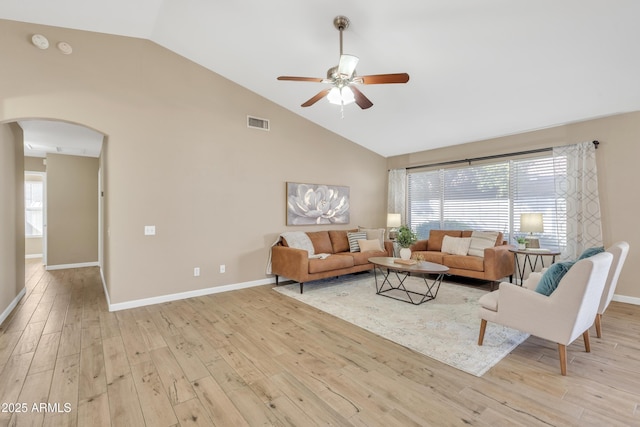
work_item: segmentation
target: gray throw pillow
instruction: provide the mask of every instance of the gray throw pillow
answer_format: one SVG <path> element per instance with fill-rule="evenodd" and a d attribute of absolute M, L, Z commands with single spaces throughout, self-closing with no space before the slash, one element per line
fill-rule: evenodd
<path fill-rule="evenodd" d="M 361 232 L 348 232 L 347 235 L 349 243 L 350 248 L 350 252 L 360 252 L 360 248 L 358 242 L 358 240 L 367 240 L 367 233 L 363 231 Z"/>

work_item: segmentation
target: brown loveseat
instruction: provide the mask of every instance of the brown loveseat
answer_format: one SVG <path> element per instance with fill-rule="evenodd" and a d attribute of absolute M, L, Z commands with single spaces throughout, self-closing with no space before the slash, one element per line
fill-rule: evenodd
<path fill-rule="evenodd" d="M 367 260 L 371 257 L 392 256 L 393 252 L 393 243 L 388 241 L 384 242 L 384 251 L 351 252 L 347 232 L 355 232 L 359 230 L 331 230 L 325 231 L 306 232 L 312 243 L 315 254 L 330 254 L 325 259 L 317 258 L 310 258 L 307 250 L 290 247 L 285 239 L 281 238 L 278 243 L 271 248 L 271 271 L 276 277 L 276 286 L 280 275 L 300 283 L 300 292 L 303 293 L 303 284 L 310 281 L 347 274 L 371 270 L 374 266 Z"/>
<path fill-rule="evenodd" d="M 515 267 L 514 254 L 508 251 L 513 247 L 504 242 L 502 233 L 498 233 L 493 247 L 484 248 L 483 256 L 465 255 L 458 255 L 442 252 L 444 235 L 454 237 L 472 237 L 472 230 L 431 230 L 428 240 L 420 240 L 410 247 L 412 254 L 412 258 L 437 263 L 449 267 L 449 274 L 490 281 L 496 281 L 508 276 L 512 279 Z"/>

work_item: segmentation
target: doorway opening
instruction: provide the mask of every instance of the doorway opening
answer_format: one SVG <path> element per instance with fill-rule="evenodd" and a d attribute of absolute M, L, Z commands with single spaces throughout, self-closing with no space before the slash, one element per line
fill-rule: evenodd
<path fill-rule="evenodd" d="M 42 261 L 48 270 L 92 266 L 102 267 L 103 229 L 102 177 L 104 162 L 101 156 L 105 135 L 86 127 L 61 121 L 33 119 L 17 121 L 23 130 L 25 166 L 25 258 L 42 255 Z M 43 193 L 41 199 L 36 200 L 34 195 L 40 188 Z M 41 176 L 41 184 L 36 180 Z M 41 250 L 37 251 L 39 242 Z M 34 200 L 27 199 L 28 195 Z"/>

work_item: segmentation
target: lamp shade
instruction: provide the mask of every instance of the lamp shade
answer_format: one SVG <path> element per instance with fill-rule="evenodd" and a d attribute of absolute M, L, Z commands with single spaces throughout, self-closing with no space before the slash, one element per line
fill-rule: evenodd
<path fill-rule="evenodd" d="M 388 213 L 387 218 L 387 227 L 396 228 L 401 226 L 401 214 L 397 213 Z"/>
<path fill-rule="evenodd" d="M 543 213 L 523 213 L 520 217 L 520 232 L 538 233 L 544 231 L 543 220 Z"/>

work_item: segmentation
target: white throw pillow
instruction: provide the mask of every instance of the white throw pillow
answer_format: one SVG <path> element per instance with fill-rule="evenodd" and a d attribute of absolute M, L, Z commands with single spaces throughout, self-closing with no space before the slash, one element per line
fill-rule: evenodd
<path fill-rule="evenodd" d="M 471 242 L 468 254 L 473 256 L 484 257 L 484 249 L 489 248 L 496 246 L 496 241 L 498 237 L 499 233 L 498 231 L 473 231 L 471 237 Z"/>
<path fill-rule="evenodd" d="M 366 236 L 367 240 L 378 239 L 382 248 L 384 248 L 384 244 L 386 229 L 384 228 L 380 228 L 374 229 L 362 227 L 360 225 L 359 230 L 361 232 L 366 232 L 367 238 Z"/>
<path fill-rule="evenodd" d="M 361 252 L 374 251 L 381 251 L 383 250 L 378 239 L 373 239 L 369 240 L 359 240 L 357 241 Z"/>
<path fill-rule="evenodd" d="M 447 253 L 457 255 L 467 255 L 471 242 L 471 238 L 454 237 L 446 235 L 443 238 L 442 247 L 441 251 Z"/>

